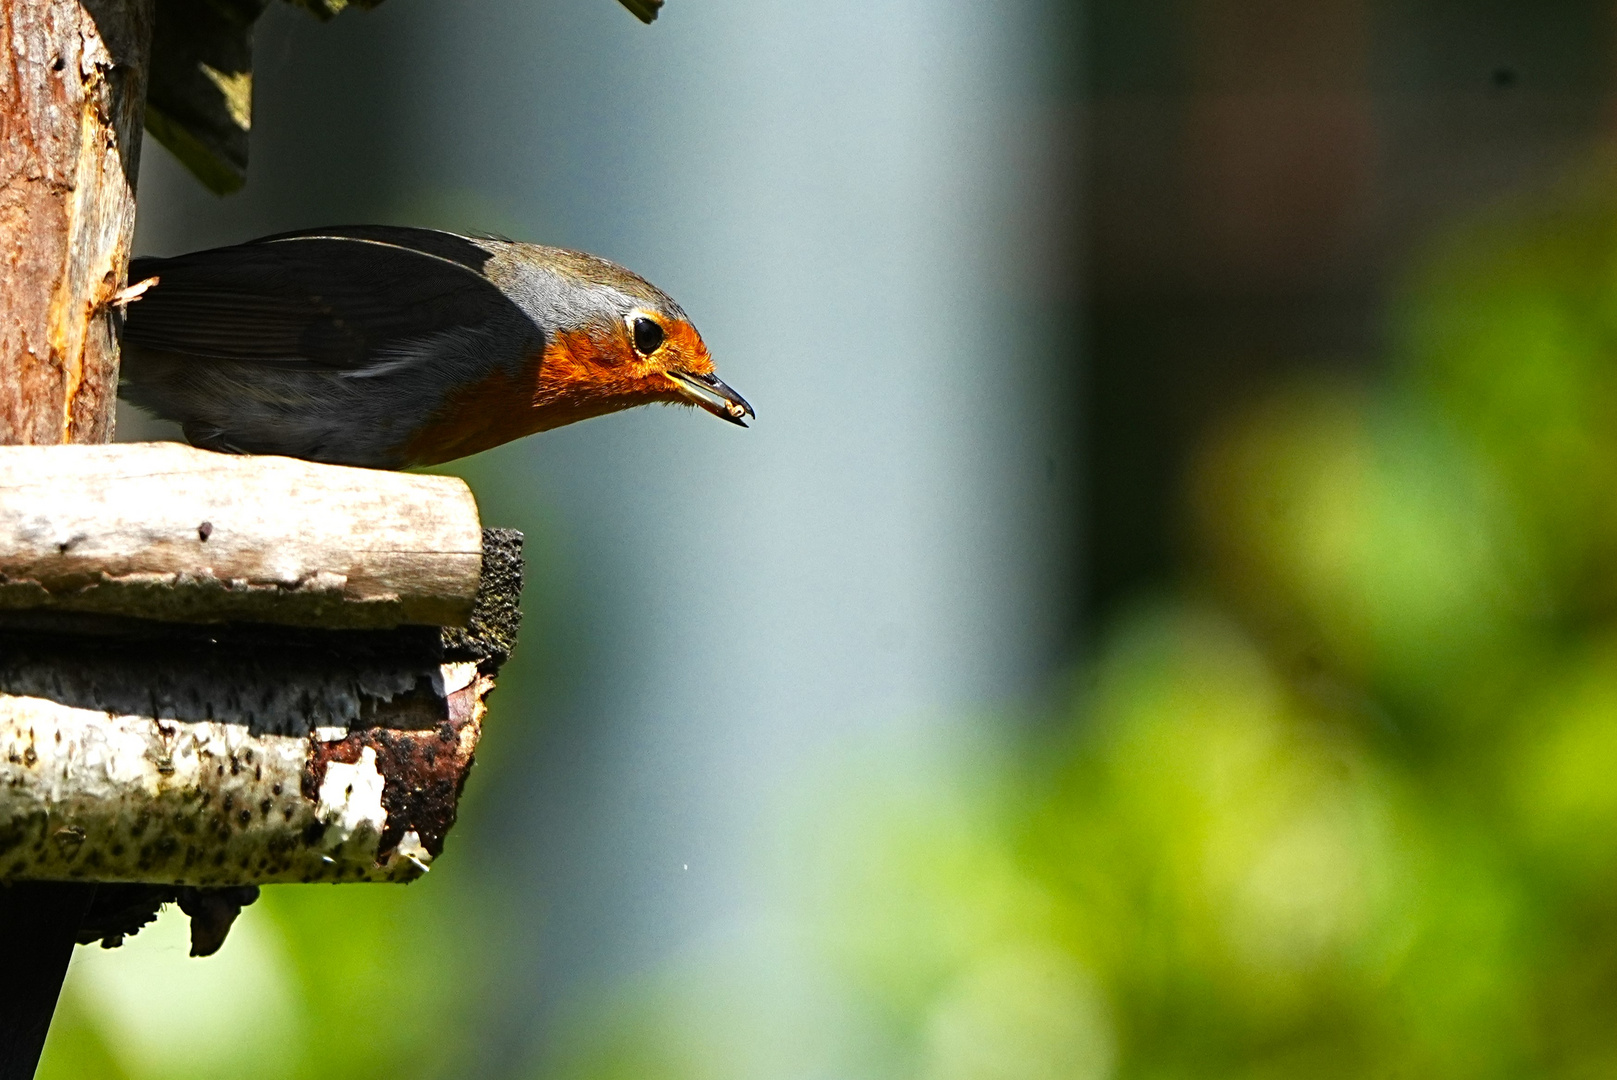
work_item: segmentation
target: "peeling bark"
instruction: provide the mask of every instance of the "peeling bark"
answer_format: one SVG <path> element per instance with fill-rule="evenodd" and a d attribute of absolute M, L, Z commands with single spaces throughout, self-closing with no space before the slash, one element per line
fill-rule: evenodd
<path fill-rule="evenodd" d="M 79 616 L 62 623 L 0 620 L 0 880 L 76 880 L 218 887 L 318 881 L 408 881 L 422 874 L 442 851 L 475 750 L 495 672 L 508 649 L 521 569 L 513 533 L 493 533 L 476 611 L 467 630 L 316 631 L 230 626 L 210 629 Z"/>
<path fill-rule="evenodd" d="M 45 444 L 109 441 L 112 431 L 118 353 L 106 305 L 124 283 L 133 231 L 137 174 L 154 0 L 0 0 L 0 444 Z"/>
<path fill-rule="evenodd" d="M 326 881 L 408 881 L 422 874 L 439 853 L 475 750 L 491 680 L 469 665 L 444 665 L 444 707 L 452 718 L 427 731 L 321 729 L 302 737 L 254 733 L 247 724 L 222 722 L 192 724 L 72 708 L 43 698 L 0 697 L 0 878 L 161 883 L 208 886 Z"/>

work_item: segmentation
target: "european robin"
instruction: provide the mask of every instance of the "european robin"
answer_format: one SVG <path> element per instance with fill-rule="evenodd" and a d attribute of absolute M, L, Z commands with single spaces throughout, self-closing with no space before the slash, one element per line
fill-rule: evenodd
<path fill-rule="evenodd" d="M 323 462 L 395 469 L 448 461 L 539 431 L 650 402 L 693 404 L 742 427 L 753 408 L 715 375 L 709 351 L 679 305 L 639 276 L 604 259 L 569 250 L 413 228 L 361 226 L 292 233 L 170 258 L 138 258 L 131 262 L 131 280 L 155 279 L 143 290 L 136 286 L 122 316 L 121 396 L 159 417 L 179 422 L 192 445 L 227 452 L 288 455 Z"/>

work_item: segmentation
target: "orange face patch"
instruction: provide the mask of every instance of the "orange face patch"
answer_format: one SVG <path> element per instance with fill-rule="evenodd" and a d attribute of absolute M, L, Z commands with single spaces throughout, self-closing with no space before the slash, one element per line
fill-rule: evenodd
<path fill-rule="evenodd" d="M 497 372 L 454 392 L 406 443 L 402 453 L 414 465 L 434 464 L 473 454 L 530 434 L 642 404 L 679 400 L 679 395 L 662 372 L 663 364 L 647 362 L 634 353 L 627 341 L 580 331 L 558 333 L 542 352 L 532 355 L 516 373 Z M 659 353 L 671 350 L 678 332 L 681 358 L 700 358 L 706 366 L 692 365 L 688 369 L 706 373 L 713 366 L 690 324 L 679 322 L 668 326 L 669 343 Z"/>
<path fill-rule="evenodd" d="M 697 374 L 712 374 L 713 363 L 703 341 L 693 326 L 685 320 L 673 320 L 664 324 L 666 339 L 660 354 L 667 354 L 669 360 L 664 364 L 665 368 L 682 370 Z"/>

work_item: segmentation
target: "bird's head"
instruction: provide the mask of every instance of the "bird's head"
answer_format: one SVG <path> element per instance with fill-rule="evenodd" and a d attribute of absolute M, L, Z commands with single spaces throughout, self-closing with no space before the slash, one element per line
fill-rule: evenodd
<path fill-rule="evenodd" d="M 732 423 L 745 427 L 745 419 L 755 415 L 749 403 L 716 376 L 713 361 L 699 333 L 686 317 L 673 305 L 658 309 L 637 305 L 622 314 L 621 340 L 614 343 L 617 363 L 637 373 L 638 385 L 666 402 L 694 404 Z"/>
<path fill-rule="evenodd" d="M 522 282 L 529 295 L 515 297 L 548 332 L 534 401 L 535 406 L 547 414 L 546 427 L 642 404 L 661 403 L 694 405 L 743 428 L 754 409 L 718 377 L 705 343 L 680 306 L 655 286 L 616 264 L 582 253 L 522 244 L 527 260 Z"/>

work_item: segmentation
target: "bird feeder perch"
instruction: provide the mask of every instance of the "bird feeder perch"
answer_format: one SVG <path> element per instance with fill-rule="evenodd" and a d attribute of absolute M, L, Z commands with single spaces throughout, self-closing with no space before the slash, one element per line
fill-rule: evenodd
<path fill-rule="evenodd" d="M 236 886 L 315 881 L 407 881 L 424 873 L 442 849 L 481 729 L 485 699 L 514 638 L 520 570 L 517 535 L 481 529 L 470 492 L 459 479 L 377 472 L 276 458 L 230 457 L 171 444 L 0 448 L 0 880 L 85 880 L 190 886 Z"/>
<path fill-rule="evenodd" d="M 72 912 L 67 941 L 117 943 L 173 900 L 192 917 L 193 953 L 217 950 L 238 910 L 266 883 L 411 881 L 429 870 L 453 825 L 498 669 L 510 653 L 520 617 L 521 534 L 481 527 L 471 493 L 460 479 L 381 472 L 269 457 L 234 457 L 172 444 L 0 447 L 0 916 L 28 903 Z M 0 1016 L 0 1077 L 6 1068 L 6 1016 Z M 17 990 L 0 984 L 0 1012 Z"/>

